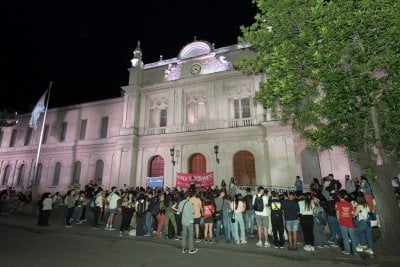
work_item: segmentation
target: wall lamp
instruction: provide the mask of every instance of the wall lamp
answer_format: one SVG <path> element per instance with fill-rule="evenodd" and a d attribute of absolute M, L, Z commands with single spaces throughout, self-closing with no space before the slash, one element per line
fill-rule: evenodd
<path fill-rule="evenodd" d="M 173 148 L 170 149 L 171 161 L 174 166 L 176 162 L 174 157 L 175 155 L 175 149 Z"/>
<path fill-rule="evenodd" d="M 216 160 L 219 165 L 219 157 L 218 159 L 219 147 L 217 143 L 214 147 L 214 152 L 216 156 Z"/>

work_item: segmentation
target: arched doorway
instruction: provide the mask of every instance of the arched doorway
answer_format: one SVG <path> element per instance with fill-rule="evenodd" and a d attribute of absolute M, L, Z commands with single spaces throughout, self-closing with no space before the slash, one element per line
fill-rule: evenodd
<path fill-rule="evenodd" d="M 256 183 L 255 160 L 253 154 L 248 151 L 239 151 L 234 155 L 233 162 L 233 171 L 236 182 L 239 185 L 255 185 Z"/>
<path fill-rule="evenodd" d="M 199 173 L 206 173 L 206 159 L 204 155 L 200 153 L 194 153 L 189 159 L 189 173 L 194 173 L 192 174 Z"/>
<path fill-rule="evenodd" d="M 11 169 L 10 165 L 7 165 L 4 170 L 2 182 L 2 185 L 6 185 L 8 184 L 8 180 L 10 175 L 10 169 Z"/>
<path fill-rule="evenodd" d="M 300 154 L 303 179 L 303 186 L 307 186 L 311 183 L 313 178 L 318 178 L 320 181 L 321 177 L 321 174 L 319 157 L 317 153 L 304 149 Z"/>
<path fill-rule="evenodd" d="M 155 156 L 150 160 L 150 165 L 148 177 L 155 177 L 164 176 L 164 165 L 165 163 L 163 157 L 159 155 Z"/>
<path fill-rule="evenodd" d="M 104 164 L 103 160 L 100 160 L 100 159 L 96 161 L 95 168 L 95 175 L 94 180 L 95 184 L 99 185 L 100 186 L 102 185 L 103 173 L 104 168 Z"/>

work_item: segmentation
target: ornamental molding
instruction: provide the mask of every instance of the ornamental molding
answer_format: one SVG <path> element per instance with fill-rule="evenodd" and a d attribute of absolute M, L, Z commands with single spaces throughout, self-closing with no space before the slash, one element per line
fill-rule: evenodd
<path fill-rule="evenodd" d="M 149 97 L 150 107 L 151 110 L 156 109 L 164 109 L 168 107 L 168 97 L 164 95 L 155 95 L 157 96 L 153 96 Z"/>
<path fill-rule="evenodd" d="M 194 103 L 205 102 L 207 102 L 207 92 L 205 91 L 197 91 L 193 92 L 186 93 L 187 105 Z"/>

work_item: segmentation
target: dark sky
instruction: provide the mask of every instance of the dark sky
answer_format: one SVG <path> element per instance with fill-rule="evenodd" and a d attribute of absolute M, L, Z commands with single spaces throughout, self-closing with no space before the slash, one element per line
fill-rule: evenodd
<path fill-rule="evenodd" d="M 21 112 L 29 112 L 48 86 L 49 81 L 53 81 L 53 86 L 50 107 L 60 106 L 120 96 L 120 86 L 127 85 L 128 79 L 128 68 L 138 39 L 141 41 L 144 64 L 157 61 L 162 53 L 164 59 L 176 57 L 182 47 L 193 40 L 193 36 L 214 43 L 217 48 L 237 43 L 237 37 L 241 34 L 239 25 L 251 25 L 256 11 L 251 0 L 127 0 L 114 1 L 110 0 L 49 0 L 34 1 L 30 0 L 2 0 L 0 6 L 0 110 L 7 108 L 16 109 Z"/>

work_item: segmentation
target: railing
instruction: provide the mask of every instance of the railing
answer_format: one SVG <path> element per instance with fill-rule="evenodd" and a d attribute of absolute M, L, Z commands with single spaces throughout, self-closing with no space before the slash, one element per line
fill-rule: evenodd
<path fill-rule="evenodd" d="M 146 135 L 155 135 L 164 134 L 168 131 L 166 131 L 166 127 L 161 127 L 159 128 L 154 128 L 146 129 Z"/>
<path fill-rule="evenodd" d="M 251 126 L 255 125 L 255 119 L 253 118 L 249 118 L 247 119 L 237 119 L 228 121 L 228 126 L 229 128 L 238 127 L 242 127 Z"/>
<path fill-rule="evenodd" d="M 208 125 L 206 124 L 186 124 L 185 126 L 184 124 L 183 130 L 184 132 L 188 132 L 197 131 L 205 130 L 209 129 Z"/>

